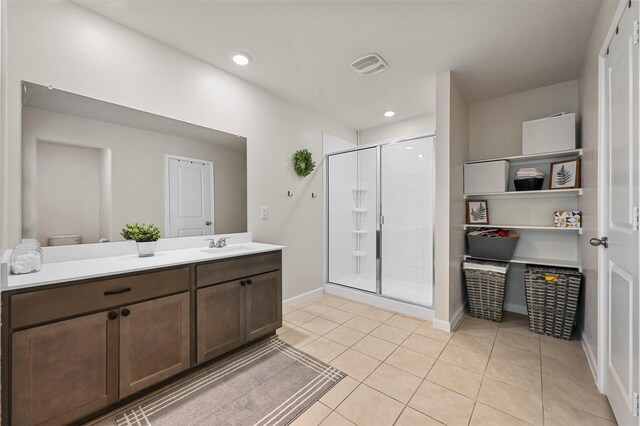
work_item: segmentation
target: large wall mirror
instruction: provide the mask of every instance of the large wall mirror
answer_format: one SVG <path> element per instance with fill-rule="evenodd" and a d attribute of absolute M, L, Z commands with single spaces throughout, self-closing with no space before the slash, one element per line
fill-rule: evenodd
<path fill-rule="evenodd" d="M 120 231 L 126 223 L 152 223 L 160 228 L 163 237 L 175 237 L 247 232 L 246 138 L 36 84 L 23 83 L 22 111 L 23 181 L 23 234 L 25 238 L 36 238 L 43 246 L 121 241 Z"/>

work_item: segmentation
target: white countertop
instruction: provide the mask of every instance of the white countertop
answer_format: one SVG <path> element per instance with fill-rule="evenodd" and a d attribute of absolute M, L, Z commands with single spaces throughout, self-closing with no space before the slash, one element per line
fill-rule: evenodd
<path fill-rule="evenodd" d="M 283 250 L 285 246 L 251 242 L 236 244 L 231 244 L 222 249 L 210 249 L 203 247 L 175 250 L 157 251 L 153 257 L 140 258 L 137 254 L 67 261 L 61 262 L 45 263 L 41 271 L 35 273 L 20 275 L 9 275 L 7 282 L 0 290 L 4 291 L 86 279 L 180 265 L 273 251 Z M 220 250 L 219 252 L 209 253 L 202 250 Z"/>

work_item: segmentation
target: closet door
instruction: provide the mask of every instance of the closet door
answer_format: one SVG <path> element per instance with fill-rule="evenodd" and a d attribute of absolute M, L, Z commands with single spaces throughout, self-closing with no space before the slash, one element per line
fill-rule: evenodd
<path fill-rule="evenodd" d="M 425 306 L 433 306 L 433 225 L 434 203 L 434 137 L 428 137 L 381 146 L 381 294 L 387 297 Z"/>

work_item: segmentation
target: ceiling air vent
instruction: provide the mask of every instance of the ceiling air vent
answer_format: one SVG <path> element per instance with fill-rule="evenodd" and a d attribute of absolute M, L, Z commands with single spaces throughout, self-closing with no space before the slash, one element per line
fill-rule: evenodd
<path fill-rule="evenodd" d="M 377 54 L 372 53 L 358 59 L 351 63 L 352 68 L 357 72 L 362 75 L 373 75 L 381 72 L 387 69 L 388 66 L 384 59 Z"/>

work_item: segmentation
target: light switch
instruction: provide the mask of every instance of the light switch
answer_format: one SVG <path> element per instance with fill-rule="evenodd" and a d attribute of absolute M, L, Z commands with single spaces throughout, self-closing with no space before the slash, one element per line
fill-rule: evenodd
<path fill-rule="evenodd" d="M 260 218 L 263 220 L 267 220 L 268 218 L 268 206 L 261 206 L 260 209 Z"/>

